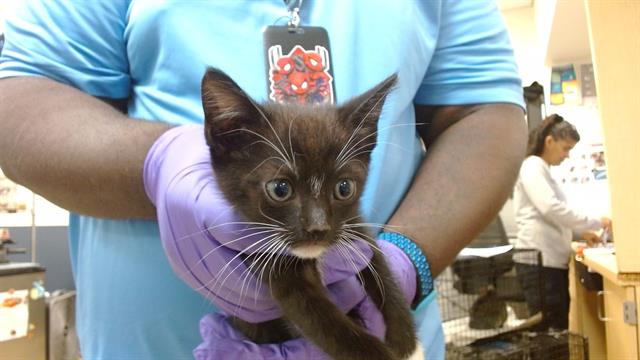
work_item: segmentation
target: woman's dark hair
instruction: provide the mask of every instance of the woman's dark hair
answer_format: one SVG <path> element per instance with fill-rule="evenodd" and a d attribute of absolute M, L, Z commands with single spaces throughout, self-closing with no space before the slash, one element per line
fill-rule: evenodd
<path fill-rule="evenodd" d="M 570 139 L 576 142 L 580 141 L 580 136 L 575 127 L 571 124 L 563 119 L 563 117 L 557 114 L 552 114 L 544 119 L 539 126 L 530 133 L 529 136 L 527 151 L 527 156 L 534 155 L 539 156 L 543 153 L 545 140 L 548 135 L 551 135 L 554 140 L 566 140 Z"/>

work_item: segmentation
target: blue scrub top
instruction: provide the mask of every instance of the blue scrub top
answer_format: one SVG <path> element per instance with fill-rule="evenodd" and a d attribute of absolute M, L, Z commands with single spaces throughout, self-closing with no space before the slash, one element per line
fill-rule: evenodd
<path fill-rule="evenodd" d="M 282 0 L 244 1 L 152 0 L 26 1 L 8 18 L 5 29 L 6 43 L 0 61 L 0 77 L 23 76 L 47 76 L 96 96 L 127 99 L 130 117 L 180 124 L 203 122 L 199 83 L 207 66 L 217 67 L 228 73 L 251 97 L 266 100 L 265 68 L 261 30 L 287 14 Z M 333 70 L 338 104 L 366 90 L 396 71 L 400 82 L 388 98 L 379 124 L 378 145 L 372 155 L 369 179 L 361 202 L 367 221 L 385 224 L 403 197 L 424 155 L 415 129 L 414 104 L 450 105 L 501 102 L 522 105 L 522 90 L 505 26 L 494 1 L 380 0 L 326 1 L 304 0 L 301 12 L 301 24 L 326 27 L 331 44 Z M 163 253 L 156 222 L 109 220 L 73 215 L 69 225 L 73 268 L 77 290 L 77 325 L 84 359 L 189 359 L 199 341 L 198 320 L 216 308 L 177 278 Z M 434 293 L 414 312 L 421 339 L 430 359 L 444 359 L 444 338 Z"/>

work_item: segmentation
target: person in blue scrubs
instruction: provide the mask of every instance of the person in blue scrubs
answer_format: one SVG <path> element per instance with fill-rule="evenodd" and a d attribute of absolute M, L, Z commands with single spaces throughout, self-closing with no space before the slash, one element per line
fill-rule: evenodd
<path fill-rule="evenodd" d="M 0 100 L 0 165 L 8 176 L 72 212 L 69 227 L 72 264 L 77 290 L 77 327 L 84 359 L 188 359 L 199 342 L 198 321 L 216 308 L 173 273 L 160 243 L 154 208 L 145 193 L 141 175 L 145 155 L 155 140 L 172 126 L 203 122 L 199 83 L 208 65 L 224 70 L 253 98 L 266 100 L 262 29 L 279 21 L 288 11 L 281 0 L 249 1 L 35 0 L 17 4 L 5 22 L 5 46 L 0 59 Z M 493 218 L 511 191 L 526 144 L 521 85 L 505 25 L 494 1 L 331 1 L 305 0 L 300 9 L 301 25 L 325 27 L 330 37 L 337 103 L 345 102 L 396 71 L 400 80 L 385 105 L 362 207 L 367 221 L 401 227 L 404 235 L 420 246 L 430 264 L 432 275 L 437 276 L 466 244 Z M 430 359 L 444 358 L 444 338 L 433 292 L 416 308 L 415 317 L 422 343 Z"/>

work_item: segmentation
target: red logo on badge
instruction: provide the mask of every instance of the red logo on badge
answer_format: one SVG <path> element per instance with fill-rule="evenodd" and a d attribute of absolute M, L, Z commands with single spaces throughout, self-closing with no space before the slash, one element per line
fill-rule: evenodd
<path fill-rule="evenodd" d="M 270 89 L 269 98 L 276 102 L 291 102 L 307 104 L 319 104 L 324 103 L 331 104 L 334 100 L 332 84 L 333 79 L 329 73 L 329 55 L 327 49 L 321 46 L 316 46 L 314 51 L 307 51 L 297 44 L 288 55 L 283 56 L 281 45 L 276 45 L 269 48 L 268 52 L 269 62 L 269 75 Z"/>

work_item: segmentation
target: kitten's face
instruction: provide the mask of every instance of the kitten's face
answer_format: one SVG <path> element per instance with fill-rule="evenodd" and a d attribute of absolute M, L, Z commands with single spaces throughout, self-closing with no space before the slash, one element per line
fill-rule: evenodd
<path fill-rule="evenodd" d="M 370 152 L 375 145 L 377 122 L 386 95 L 396 80 L 394 75 L 376 87 L 342 106 L 306 106 L 269 103 L 260 106 L 248 97 L 229 77 L 217 70 L 209 70 L 203 80 L 203 101 L 206 119 L 205 134 L 211 150 L 213 168 L 219 185 L 229 202 L 245 216 L 247 221 L 265 224 L 270 230 L 265 234 L 277 241 L 265 241 L 263 251 L 286 251 L 301 258 L 317 258 L 329 247 L 340 242 L 349 242 L 352 237 L 364 237 L 361 229 L 348 225 L 359 222 L 359 201 L 366 178 Z"/>

